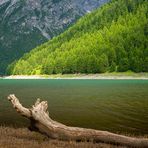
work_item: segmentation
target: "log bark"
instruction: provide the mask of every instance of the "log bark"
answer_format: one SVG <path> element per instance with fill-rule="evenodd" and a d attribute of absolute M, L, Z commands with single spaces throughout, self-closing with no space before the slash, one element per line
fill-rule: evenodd
<path fill-rule="evenodd" d="M 69 140 L 80 141 L 86 141 L 101 142 L 114 144 L 127 146 L 130 147 L 136 147 L 140 148 L 148 147 L 148 139 L 146 138 L 137 138 L 120 135 L 105 131 L 96 130 L 92 129 L 81 128 L 77 127 L 70 127 L 55 121 L 50 118 L 49 115 L 48 110 L 47 112 L 48 106 L 47 101 L 42 101 L 41 103 L 39 99 L 38 98 L 35 104 L 30 109 L 28 108 L 23 107 L 19 101 L 15 96 L 16 95 L 12 94 L 8 96 L 8 100 L 11 101 L 12 104 L 16 111 L 27 118 L 31 121 L 31 125 L 29 128 L 30 130 L 37 131 L 43 134 L 45 134 L 51 138 L 60 140 L 64 140 L 71 141 Z"/>

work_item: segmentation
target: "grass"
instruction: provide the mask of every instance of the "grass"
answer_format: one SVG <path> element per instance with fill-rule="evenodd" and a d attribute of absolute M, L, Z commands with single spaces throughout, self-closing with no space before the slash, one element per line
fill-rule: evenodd
<path fill-rule="evenodd" d="M 80 142 L 68 141 L 70 142 L 56 140 L 50 139 L 45 136 L 35 132 L 31 132 L 26 128 L 20 128 L 16 129 L 11 127 L 8 127 L 0 126 L 0 148 L 126 148 L 121 146 L 116 146 L 109 144 L 100 143 L 84 142 Z"/>

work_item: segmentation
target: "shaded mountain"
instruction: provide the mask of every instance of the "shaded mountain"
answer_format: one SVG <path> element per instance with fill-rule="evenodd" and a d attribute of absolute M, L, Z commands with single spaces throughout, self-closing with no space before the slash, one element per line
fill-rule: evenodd
<path fill-rule="evenodd" d="M 135 72 L 148 72 L 148 2 L 145 0 L 112 0 L 111 2 L 104 5 L 100 8 L 85 16 L 79 20 L 76 24 L 71 27 L 66 31 L 60 35 L 54 38 L 50 41 L 32 50 L 30 53 L 26 54 L 18 61 L 9 66 L 9 73 L 21 75 L 22 74 L 30 74 L 28 75 L 38 74 L 79 73 L 99 73 L 117 71 L 124 71 L 131 70 Z"/>
<path fill-rule="evenodd" d="M 1 0 L 0 3 L 0 74 L 3 74 L 8 64 L 17 59 L 21 57 L 22 55 L 38 45 L 39 45 L 59 34 L 72 24 L 79 18 L 85 14 L 91 11 L 109 0 Z"/>

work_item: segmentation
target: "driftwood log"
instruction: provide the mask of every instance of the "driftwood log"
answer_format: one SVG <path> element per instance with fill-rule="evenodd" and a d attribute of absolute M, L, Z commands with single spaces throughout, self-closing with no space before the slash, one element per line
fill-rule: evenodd
<path fill-rule="evenodd" d="M 28 128 L 33 131 L 37 131 L 43 134 L 45 134 L 51 138 L 57 139 L 60 140 L 64 140 L 71 141 L 69 140 L 80 141 L 86 141 L 101 142 L 114 144 L 127 146 L 130 147 L 139 147 L 143 148 L 146 147 L 148 148 L 148 139 L 146 138 L 136 138 L 120 135 L 112 133 L 105 131 L 96 130 L 92 129 L 88 129 L 76 127 L 70 127 L 55 121 L 50 118 L 47 110 L 48 106 L 47 101 L 42 101 L 41 103 L 39 99 L 38 98 L 35 104 L 30 109 L 23 107 L 19 101 L 15 96 L 16 95 L 12 94 L 8 96 L 8 100 L 11 101 L 11 102 L 18 113 L 27 118 L 30 119 L 31 123 L 31 126 Z"/>

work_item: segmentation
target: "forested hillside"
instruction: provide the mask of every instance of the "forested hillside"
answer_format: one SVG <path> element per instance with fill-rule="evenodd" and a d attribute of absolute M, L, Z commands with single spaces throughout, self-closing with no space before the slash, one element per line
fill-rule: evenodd
<path fill-rule="evenodd" d="M 15 62 L 9 66 L 8 71 L 9 74 L 26 74 L 30 75 L 37 74 L 78 73 L 100 73 L 118 71 L 124 71 L 131 70 L 135 72 L 148 72 L 148 0 L 112 0 L 110 3 L 106 4 L 100 8 L 89 14 L 80 19 L 76 24 L 60 35 L 54 38 L 48 42 L 34 49 L 29 53 L 24 55 L 20 60 Z"/>
<path fill-rule="evenodd" d="M 95 9 L 108 1 L 109 0 L 0 0 L 0 75 L 4 75 L 6 69 L 9 64 L 23 56 L 23 54 L 29 52 L 33 48 L 41 44 L 58 35 L 72 25 L 74 22 L 85 14 Z"/>

